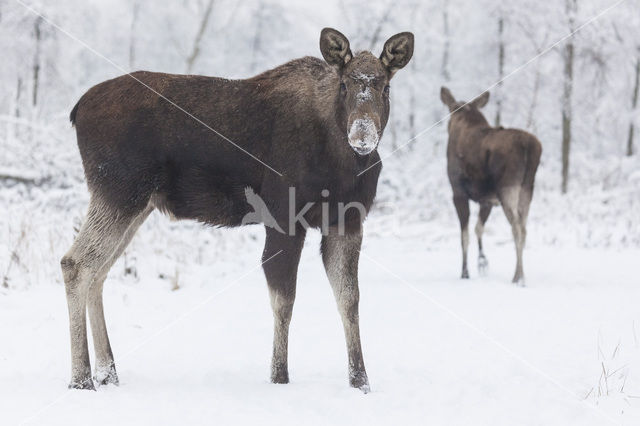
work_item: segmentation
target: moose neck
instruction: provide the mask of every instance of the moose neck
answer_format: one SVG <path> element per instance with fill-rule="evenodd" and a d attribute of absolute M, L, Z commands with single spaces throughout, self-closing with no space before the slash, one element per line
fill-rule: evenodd
<path fill-rule="evenodd" d="M 463 112 L 463 116 L 460 121 L 461 125 L 467 129 L 480 128 L 491 127 L 490 125 L 482 113 L 476 109 L 471 109 L 471 110 Z"/>
<path fill-rule="evenodd" d="M 468 140 L 475 133 L 491 127 L 483 115 L 477 110 L 466 110 L 462 109 L 454 114 L 449 124 L 449 130 L 448 149 L 452 149 L 460 143 L 464 143 L 463 141 Z"/>

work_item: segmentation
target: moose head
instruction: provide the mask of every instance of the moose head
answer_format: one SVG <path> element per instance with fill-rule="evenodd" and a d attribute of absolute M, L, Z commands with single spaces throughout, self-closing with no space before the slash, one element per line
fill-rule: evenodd
<path fill-rule="evenodd" d="M 389 99 L 390 87 L 389 83 L 395 72 L 407 65 L 413 54 L 414 36 L 409 32 L 398 33 L 386 41 L 380 57 L 376 57 L 370 52 L 364 51 L 352 54 L 348 39 L 336 29 L 326 28 L 321 31 L 320 49 L 325 60 L 337 70 L 339 77 L 335 88 L 337 99 L 337 119 L 340 127 L 344 132 L 350 146 L 358 154 L 364 156 L 374 151 L 377 147 L 387 122 L 390 108 Z"/>
<path fill-rule="evenodd" d="M 441 87 L 440 97 L 442 102 L 448 107 L 451 114 L 450 128 L 457 128 L 461 126 L 483 125 L 489 125 L 486 119 L 480 111 L 488 102 L 490 94 L 487 90 L 470 102 L 460 101 L 456 101 L 450 90 L 445 87 Z"/>

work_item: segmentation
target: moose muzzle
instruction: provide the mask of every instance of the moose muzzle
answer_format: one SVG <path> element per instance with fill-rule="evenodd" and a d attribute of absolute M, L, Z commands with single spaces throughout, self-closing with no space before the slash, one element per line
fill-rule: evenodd
<path fill-rule="evenodd" d="M 370 114 L 365 114 L 358 117 L 352 116 L 349 121 L 348 130 L 349 128 L 348 139 L 350 145 L 355 152 L 360 155 L 368 155 L 377 148 L 380 137 L 380 127 L 379 118 L 375 117 Z"/>

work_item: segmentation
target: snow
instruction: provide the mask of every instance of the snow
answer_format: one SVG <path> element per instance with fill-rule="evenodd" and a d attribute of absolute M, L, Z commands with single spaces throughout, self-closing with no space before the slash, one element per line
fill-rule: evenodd
<path fill-rule="evenodd" d="M 368 154 L 377 147 L 379 140 L 378 130 L 374 121 L 366 114 L 363 118 L 356 118 L 352 123 L 349 129 L 348 135 L 349 143 L 359 151 L 362 151 Z"/>
<path fill-rule="evenodd" d="M 372 99 L 372 95 L 370 86 L 366 86 L 363 90 L 358 93 L 357 92 L 356 98 L 358 102 L 358 103 L 362 103 L 366 101 L 368 101 Z"/>
<path fill-rule="evenodd" d="M 376 76 L 372 74 L 366 74 L 362 72 L 355 72 L 350 75 L 351 79 L 352 78 L 360 81 L 367 84 L 374 80 Z"/>
<path fill-rule="evenodd" d="M 138 253 L 139 282 L 121 273 L 121 260 L 105 285 L 106 314 L 121 385 L 98 388 L 97 392 L 65 390 L 70 369 L 65 295 L 61 284 L 42 285 L 0 296 L 0 360 L 0 393 L 4 425 L 29 420 L 31 424 L 80 424 L 90 419 L 92 424 L 196 424 L 214 422 L 222 424 L 331 424 L 568 425 L 638 424 L 640 411 L 640 346 L 637 335 L 640 317 L 637 305 L 640 295 L 635 266 L 640 250 L 564 249 L 534 246 L 525 250 L 526 289 L 509 284 L 515 256 L 511 245 L 488 235 L 485 246 L 490 265 L 489 275 L 480 279 L 472 266 L 470 280 L 459 280 L 459 251 L 455 241 L 435 246 L 419 238 L 385 238 L 366 236 L 360 266 L 362 343 L 372 390 L 367 396 L 347 386 L 346 352 L 338 313 L 318 255 L 319 235 L 310 234 L 301 261 L 297 298 L 290 331 L 290 385 L 268 384 L 272 325 L 266 285 L 259 263 L 261 239 L 232 250 L 227 259 L 180 273 L 179 290 L 169 291 L 169 284 L 157 276 L 158 265 L 152 250 Z M 608 380 L 608 396 L 601 375 L 604 367 L 612 375 Z"/>

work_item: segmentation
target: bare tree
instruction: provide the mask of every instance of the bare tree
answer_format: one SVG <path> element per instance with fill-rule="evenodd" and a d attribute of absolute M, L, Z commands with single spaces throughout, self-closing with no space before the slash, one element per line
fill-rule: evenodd
<path fill-rule="evenodd" d="M 262 31 L 263 19 L 265 12 L 265 6 L 264 1 L 261 1 L 256 12 L 256 28 L 252 45 L 252 59 L 250 68 L 251 72 L 255 72 L 257 68 L 257 64 L 258 60 L 257 57 L 260 50 L 261 46 Z"/>
<path fill-rule="evenodd" d="M 23 82 L 22 77 L 18 76 L 17 79 L 15 96 L 14 101 L 15 101 L 14 110 L 14 115 L 18 120 L 21 115 L 21 109 L 23 86 Z M 19 122 L 18 124 L 17 119 L 13 126 L 7 125 L 8 130 L 12 137 L 18 137 L 20 130 Z"/>
<path fill-rule="evenodd" d="M 416 90 L 410 90 L 409 99 L 409 132 L 410 140 L 414 139 L 416 135 L 416 121 L 417 109 Z M 415 2 L 412 6 L 411 18 L 411 27 L 414 27 L 420 4 L 419 2 Z M 409 65 L 411 70 L 410 77 L 412 82 L 414 84 L 417 73 L 415 61 Z M 391 8 L 386 11 L 384 18 L 385 22 L 389 19 Z M 410 144 L 408 148 L 411 152 L 414 148 L 415 144 Z M 380 28 L 382 25 L 382 19 L 381 21 Z M 390 4 L 394 4 L 394 2 L 390 2 Z"/>
<path fill-rule="evenodd" d="M 16 91 L 15 102 L 15 109 L 14 113 L 16 118 L 19 118 L 21 115 L 20 106 L 21 102 L 22 88 L 23 85 L 21 76 L 20 78 L 19 76 L 17 79 Z"/>
<path fill-rule="evenodd" d="M 42 33 L 41 31 L 42 19 L 39 15 L 34 22 L 35 54 L 34 52 L 33 67 L 33 76 L 32 99 L 32 104 L 34 107 L 37 105 L 39 84 L 40 65 L 41 47 Z"/>
<path fill-rule="evenodd" d="M 496 110 L 495 125 L 500 126 L 501 122 L 502 100 L 502 90 L 504 74 L 505 51 L 504 32 L 504 14 L 502 8 L 500 8 L 498 14 L 498 83 L 495 89 L 496 99 Z"/>
<path fill-rule="evenodd" d="M 534 61 L 534 78 L 531 101 L 528 110 L 527 115 L 526 128 L 536 133 L 537 126 L 536 124 L 535 117 L 540 89 L 541 75 L 540 65 L 539 61 Z M 540 56 L 548 42 L 549 34 L 548 30 L 547 30 L 542 41 L 538 42 L 534 29 L 538 26 L 525 17 L 525 21 L 518 23 L 523 33 L 530 41 L 537 56 Z"/>
<path fill-rule="evenodd" d="M 562 173 L 561 190 L 564 195 L 568 192 L 569 169 L 569 162 L 571 139 L 572 111 L 573 73 L 574 59 L 574 41 L 572 35 L 568 40 L 565 46 L 564 59 L 564 81 L 562 103 Z M 571 34 L 575 31 L 575 19 L 577 11 L 577 0 L 565 0 L 565 8 L 568 19 L 569 30 Z"/>
<path fill-rule="evenodd" d="M 130 29 L 129 54 L 129 70 L 133 71 L 135 63 L 135 32 L 138 18 L 139 14 L 140 4 L 138 0 L 133 1 L 133 8 L 131 24 Z"/>
<path fill-rule="evenodd" d="M 640 81 L 640 47 L 638 47 L 638 56 L 636 57 L 635 72 L 635 80 L 633 92 L 632 97 L 632 103 L 631 107 L 632 113 L 636 112 L 638 105 L 638 101 Z M 634 152 L 633 144 L 634 134 L 634 117 L 632 117 L 629 126 L 629 131 L 627 145 L 627 156 L 632 156 Z"/>
<path fill-rule="evenodd" d="M 443 19 L 443 30 L 444 42 L 442 59 L 441 68 L 441 75 L 444 81 L 447 82 L 450 80 L 449 66 L 450 44 L 449 14 L 449 8 L 450 0 L 444 0 L 442 9 Z"/>
<path fill-rule="evenodd" d="M 409 115 L 408 119 L 409 123 L 409 132 L 410 140 L 414 140 L 416 133 L 416 90 L 410 90 L 409 101 Z M 412 77 L 416 74 L 415 62 L 411 64 Z M 411 144 L 409 147 L 409 150 L 413 150 L 415 144 Z"/>
<path fill-rule="evenodd" d="M 192 72 L 195 63 L 200 53 L 200 47 L 202 38 L 205 32 L 209 22 L 211 13 L 213 6 L 214 0 L 209 0 L 202 18 L 198 31 L 196 35 L 191 53 L 188 57 L 186 63 L 187 61 L 186 73 L 189 74 Z"/>

